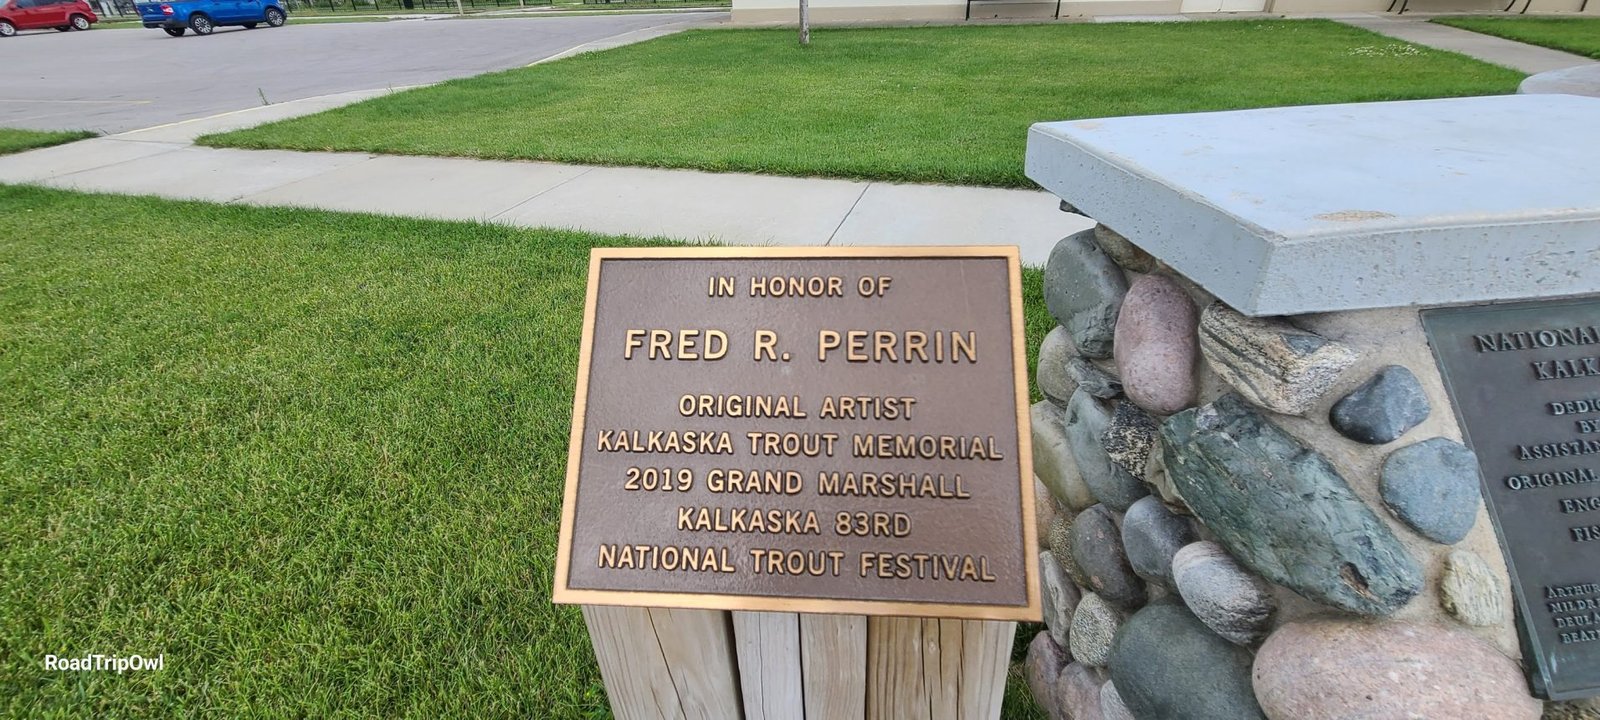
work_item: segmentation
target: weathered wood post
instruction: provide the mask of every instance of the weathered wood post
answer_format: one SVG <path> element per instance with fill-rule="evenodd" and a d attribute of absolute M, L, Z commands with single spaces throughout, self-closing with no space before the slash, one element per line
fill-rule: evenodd
<path fill-rule="evenodd" d="M 581 604 L 614 713 L 620 718 L 872 719 L 993 719 L 1000 710 L 1016 621 L 1040 618 L 1018 260 L 1015 248 L 700 248 L 596 250 L 592 256 L 554 591 L 555 602 Z"/>

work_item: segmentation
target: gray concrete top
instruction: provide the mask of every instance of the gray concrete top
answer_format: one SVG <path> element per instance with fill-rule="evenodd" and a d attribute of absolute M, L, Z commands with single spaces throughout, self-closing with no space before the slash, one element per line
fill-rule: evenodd
<path fill-rule="evenodd" d="M 1561 95 L 1519 95 L 1099 119 L 1035 124 L 1029 132 L 1026 174 L 1089 216 L 1105 223 L 1239 311 L 1253 315 L 1281 315 L 1380 307 L 1453 304 L 1600 293 L 1600 274 L 1584 271 L 1600 264 L 1600 99 Z"/>

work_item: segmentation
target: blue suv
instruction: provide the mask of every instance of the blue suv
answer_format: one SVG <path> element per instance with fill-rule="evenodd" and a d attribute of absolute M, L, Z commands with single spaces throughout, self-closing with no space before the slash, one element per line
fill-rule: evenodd
<path fill-rule="evenodd" d="M 217 27 L 236 25 L 251 29 L 263 23 L 270 27 L 280 27 L 287 21 L 287 14 L 278 0 L 175 0 L 170 2 L 138 3 L 137 8 L 145 28 L 160 28 L 173 37 L 179 37 L 191 29 L 196 35 L 210 35 Z"/>

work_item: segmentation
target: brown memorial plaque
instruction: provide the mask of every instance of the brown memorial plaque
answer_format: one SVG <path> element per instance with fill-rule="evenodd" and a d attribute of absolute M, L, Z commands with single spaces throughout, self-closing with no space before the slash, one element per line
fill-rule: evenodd
<path fill-rule="evenodd" d="M 1040 618 L 1018 255 L 1014 248 L 667 248 L 594 250 L 591 265 L 554 589 L 557 603 L 814 612 L 1036 621 Z"/>
<path fill-rule="evenodd" d="M 1423 311 L 1422 317 L 1466 437 L 1478 457 L 1487 505 L 1496 527 L 1512 579 L 1525 658 L 1534 692 L 1550 699 L 1568 699 L 1600 694 L 1600 300 L 1526 303 Z"/>

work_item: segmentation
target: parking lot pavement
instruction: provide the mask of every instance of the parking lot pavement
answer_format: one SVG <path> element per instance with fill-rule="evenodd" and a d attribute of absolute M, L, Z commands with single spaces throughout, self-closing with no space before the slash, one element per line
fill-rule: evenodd
<path fill-rule="evenodd" d="M 89 129 L 109 134 L 285 101 L 348 91 L 423 84 L 521 66 L 584 44 L 648 28 L 680 24 L 711 24 L 727 19 L 726 12 L 683 14 L 638 14 L 491 20 L 457 19 L 328 24 L 289 24 L 279 29 L 220 28 L 213 36 L 172 38 L 154 29 L 98 29 L 87 32 L 26 32 L 0 42 L 0 127 L 43 129 Z"/>

